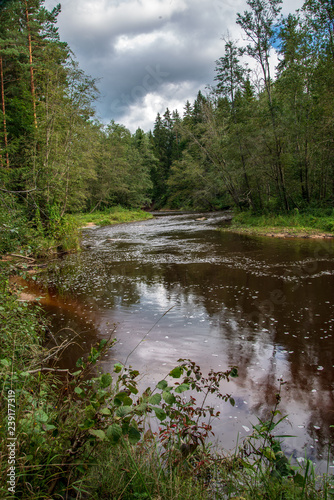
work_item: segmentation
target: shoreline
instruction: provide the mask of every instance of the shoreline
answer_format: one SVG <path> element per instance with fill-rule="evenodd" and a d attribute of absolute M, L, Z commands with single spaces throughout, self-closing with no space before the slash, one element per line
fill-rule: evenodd
<path fill-rule="evenodd" d="M 227 227 L 219 229 L 223 232 L 232 232 L 238 234 L 246 234 L 252 236 L 270 237 L 275 238 L 290 239 L 294 238 L 298 239 L 329 239 L 334 238 L 334 234 L 329 233 L 325 233 L 312 230 L 308 231 L 303 231 L 296 228 L 271 227 L 261 228 L 255 227 L 251 228 L 247 227 L 244 228 L 240 227 Z"/>
<path fill-rule="evenodd" d="M 234 214 L 230 225 L 222 229 L 222 231 L 235 232 L 233 233 L 265 237 L 289 239 L 293 238 L 306 239 L 329 239 L 334 238 L 334 217 L 332 211 L 317 210 L 312 213 L 303 213 L 297 212 L 286 214 L 265 214 L 257 215 L 250 212 L 240 212 Z"/>

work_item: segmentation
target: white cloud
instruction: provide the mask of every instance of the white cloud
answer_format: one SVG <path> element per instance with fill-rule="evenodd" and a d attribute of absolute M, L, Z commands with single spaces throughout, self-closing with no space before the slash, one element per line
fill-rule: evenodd
<path fill-rule="evenodd" d="M 248 8 L 245 0 L 194 0 L 63 0 L 59 23 L 61 38 L 69 43 L 84 71 L 96 78 L 101 78 L 98 85 L 102 95 L 96 107 L 101 119 L 106 122 L 112 119 L 127 126 L 132 130 L 140 126 L 146 130 L 152 128 L 157 112 L 163 113 L 166 108 L 182 110 L 186 100 L 194 100 L 198 91 L 213 82 L 215 62 L 224 53 L 224 43 L 220 38 L 228 31 L 233 39 L 241 38 L 240 28 L 235 23 L 237 12 L 242 12 Z M 302 5 L 302 0 L 284 0 L 283 13 L 293 12 Z M 45 5 L 49 9 L 56 5 L 57 0 L 46 0 Z"/>
<path fill-rule="evenodd" d="M 139 127 L 145 130 L 153 129 L 152 128 L 158 112 L 163 115 L 167 107 L 172 111 L 177 109 L 181 116 L 183 115 L 184 105 L 187 100 L 193 100 L 199 89 L 197 86 L 195 89 L 191 82 L 184 82 L 177 84 L 166 84 L 159 88 L 159 92 L 151 92 L 146 94 L 140 103 L 134 103 L 129 106 L 126 113 L 123 116 L 122 122 L 132 133 Z"/>
<path fill-rule="evenodd" d="M 180 39 L 171 31 L 160 32 L 156 30 L 151 33 L 140 34 L 135 36 L 123 35 L 119 36 L 114 46 L 116 52 L 124 53 L 128 51 L 134 51 L 139 52 L 155 45 L 153 44 L 163 44 L 171 46 L 180 44 Z"/>

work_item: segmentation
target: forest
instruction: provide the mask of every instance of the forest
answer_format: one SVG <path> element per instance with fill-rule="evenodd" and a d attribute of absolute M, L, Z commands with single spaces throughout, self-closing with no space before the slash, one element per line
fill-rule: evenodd
<path fill-rule="evenodd" d="M 126 269 L 122 253 L 119 262 L 89 251 L 67 256 L 91 255 L 92 271 L 69 269 L 89 292 L 103 298 L 103 315 L 109 306 L 106 297 L 127 308 L 127 282 L 137 291 L 133 331 L 127 336 L 140 339 L 139 291 L 148 288 L 151 296 L 164 285 L 169 299 L 177 289 L 177 309 L 185 282 L 207 306 L 209 325 L 216 321 L 211 303 L 223 310 L 216 323 L 225 325 L 228 340 L 235 334 L 239 354 L 228 370 L 204 373 L 194 361 L 182 358 L 157 384 L 142 391 L 139 385 L 149 366 L 141 373 L 126 364 L 130 356 L 174 306 L 161 310 L 135 348 L 128 353 L 124 365 L 117 360 L 110 373 L 102 373 L 99 367 L 118 342 L 112 338 L 117 325 L 112 315 L 106 339 L 108 316 L 96 321 L 103 335 L 76 359 L 75 371 L 57 366 L 67 348 L 75 343 L 81 350 L 82 332 L 95 334 L 88 314 L 95 318 L 97 298 L 87 294 L 87 303 L 67 284 L 59 288 L 60 301 L 49 302 L 51 307 L 71 311 L 71 302 L 88 322 L 77 330 L 63 325 L 54 336 L 50 327 L 56 314 L 47 315 L 38 293 L 32 304 L 22 294 L 22 283 L 36 288 L 54 261 L 54 276 L 61 281 L 60 264 L 64 253 L 77 249 L 86 215 L 97 217 L 96 222 L 108 225 L 117 210 L 121 222 L 153 216 L 145 212 L 161 209 L 215 211 L 231 209 L 241 217 L 308 217 L 315 220 L 328 217 L 326 231 L 334 232 L 334 0 L 307 0 L 299 11 L 282 17 L 280 0 L 247 0 L 247 10 L 237 15 L 236 22 L 243 30 L 243 43 L 222 34 L 226 47 L 218 61 L 212 61 L 216 80 L 184 105 L 183 113 L 168 108 L 157 116 L 152 130 L 131 132 L 116 120 L 104 125 L 97 117 L 98 82 L 81 70 L 69 45 L 59 37 L 57 21 L 62 6 L 47 11 L 42 0 L 0 0 L 0 390 L 4 404 L 0 404 L 0 497 L 28 499 L 157 499 L 176 500 L 248 499 L 330 499 L 334 492 L 332 442 L 326 441 L 333 427 L 330 417 L 308 429 L 309 436 L 319 436 L 328 470 L 319 476 L 306 452 L 294 466 L 280 439 L 295 436 L 277 434 L 277 427 L 287 416 L 278 409 L 284 382 L 281 375 L 272 391 L 268 419 L 258 419 L 242 445 L 238 436 L 232 453 L 216 450 L 208 440 L 213 434 L 210 420 L 225 417 L 206 398 L 214 394 L 221 402 L 237 407 L 235 398 L 221 390 L 219 384 L 238 377 L 237 363 L 245 357 L 243 329 L 227 312 L 244 300 L 246 318 L 279 315 L 284 300 L 294 305 L 294 293 L 299 294 L 301 326 L 297 360 L 313 371 L 310 379 L 301 371 L 308 399 L 326 415 L 332 392 L 321 392 L 321 379 L 329 388 L 330 376 L 313 353 L 307 330 L 314 324 L 315 352 L 325 351 L 329 369 L 333 366 L 328 347 L 332 333 L 331 319 L 320 324 L 320 316 L 330 316 L 330 272 L 323 263 L 331 258 L 323 241 L 312 254 L 298 253 L 298 260 L 274 260 L 272 276 L 255 267 L 253 273 L 270 287 L 259 288 L 265 300 L 252 293 L 249 255 L 245 260 L 245 284 L 226 284 L 232 267 L 242 276 L 241 260 L 235 260 L 219 274 L 210 256 L 209 273 L 199 252 L 198 271 L 188 259 L 181 263 L 184 274 L 179 272 L 167 239 L 166 275 L 158 258 L 162 244 L 157 245 L 148 261 L 130 260 L 131 267 Z M 270 330 L 252 320 L 248 342 L 260 345 L 253 332 L 258 328 L 268 350 Z M 274 361 L 294 353 L 275 335 Z M 321 274 L 324 280 L 315 284 L 316 303 L 312 304 L 309 280 Z M 213 229 L 217 248 L 225 238 L 224 228 Z M 143 247 L 148 238 L 144 228 L 133 246 Z M 102 237 L 112 254 L 117 251 L 115 239 Z M 55 282 L 50 278 L 47 297 L 57 298 Z M 225 282 L 213 289 L 213 272 Z M 193 396 L 183 397 L 190 390 L 203 399 L 200 407 Z M 305 281 L 305 304 L 298 285 Z M 202 277 L 202 284 L 192 283 L 192 275 Z M 284 278 L 281 292 L 272 284 Z M 231 252 L 241 254 L 240 239 Z M 283 252 L 292 252 L 285 239 Z M 99 288 L 89 288 L 89 277 Z M 144 287 L 140 274 L 149 276 Z M 207 302 L 202 288 L 213 297 Z M 194 309 L 200 305 L 194 292 Z M 147 422 L 155 421 L 152 433 Z M 123 294 L 116 295 L 118 284 Z M 189 291 L 185 301 L 191 303 Z"/>
<path fill-rule="evenodd" d="M 183 115 L 167 108 L 163 115 L 158 113 L 152 132 L 139 129 L 133 134 L 122 125 L 114 122 L 104 125 L 96 117 L 94 103 L 98 96 L 97 82 L 81 70 L 68 44 L 60 39 L 57 26 L 60 4 L 49 13 L 41 0 L 2 1 L 0 15 L 0 70 L 1 102 L 0 149 L 1 232 L 8 235 L 28 225 L 44 236 L 53 232 L 67 214 L 100 210 L 119 205 L 126 207 L 216 210 L 229 207 L 257 212 L 285 212 L 318 208 L 332 209 L 334 196 L 334 150 L 333 146 L 334 86 L 334 11 L 333 3 L 326 0 L 307 0 L 300 10 L 285 17 L 281 16 L 281 0 L 247 0 L 248 10 L 237 15 L 236 23 L 242 28 L 246 42 L 241 45 L 226 36 L 224 53 L 215 63 L 215 84 L 207 88 L 206 96 L 200 90 L 194 102 L 185 102 Z M 272 55 L 275 50 L 278 62 L 273 69 Z"/>

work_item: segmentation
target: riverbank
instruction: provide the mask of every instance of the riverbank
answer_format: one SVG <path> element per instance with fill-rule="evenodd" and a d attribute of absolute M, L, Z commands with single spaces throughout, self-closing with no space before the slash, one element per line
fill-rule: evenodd
<path fill-rule="evenodd" d="M 3 216 L 3 220 L 0 221 L 0 258 L 10 254 L 16 254 L 16 258 L 24 262 L 24 259 L 34 258 L 35 259 L 45 259 L 80 249 L 81 229 L 85 227 L 103 226 L 149 219 L 154 217 L 149 213 L 139 209 L 129 209 L 117 206 L 103 211 L 97 211 L 91 214 L 87 213 L 67 214 L 64 216 L 57 216 L 47 222 L 43 222 L 37 217 L 30 221 L 21 213 L 17 213 L 15 217 Z"/>
<path fill-rule="evenodd" d="M 119 206 L 103 211 L 98 211 L 91 213 L 83 213 L 68 215 L 67 217 L 74 222 L 76 226 L 80 228 L 111 225 L 145 220 L 153 218 L 153 215 L 148 212 L 138 209 L 127 209 Z"/>
<path fill-rule="evenodd" d="M 224 231 L 229 231 L 241 234 L 248 234 L 284 238 L 334 238 L 334 214 L 322 211 L 311 213 L 302 213 L 296 212 L 289 214 L 280 214 L 256 215 L 249 212 L 236 213 L 233 217 L 231 224 L 221 230 Z"/>

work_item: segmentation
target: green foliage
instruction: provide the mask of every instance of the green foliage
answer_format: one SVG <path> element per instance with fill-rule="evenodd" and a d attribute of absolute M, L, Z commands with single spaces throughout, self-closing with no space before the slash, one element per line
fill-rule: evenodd
<path fill-rule="evenodd" d="M 21 247 L 25 246 L 34 235 L 34 233 L 31 227 L 30 228 L 24 210 L 19 206 L 11 195 L 0 195 L 0 254 L 15 252 Z"/>
<path fill-rule="evenodd" d="M 332 209 L 315 209 L 299 213 L 298 209 L 289 214 L 256 214 L 248 211 L 235 214 L 230 229 L 245 231 L 249 230 L 256 233 L 263 234 L 274 234 L 276 233 L 295 236 L 302 235 L 307 235 L 318 234 L 319 232 L 332 234 L 334 230 L 334 219 Z"/>
<path fill-rule="evenodd" d="M 150 171 L 154 162 L 154 158 L 150 150 L 148 139 L 137 131 L 133 137 L 125 127 L 112 121 L 107 127 L 96 127 L 94 131 L 95 140 L 94 149 L 96 175 L 90 187 L 87 205 L 92 209 L 109 207 L 120 204 L 127 207 L 138 208 L 150 203 L 149 193 L 151 188 Z"/>

